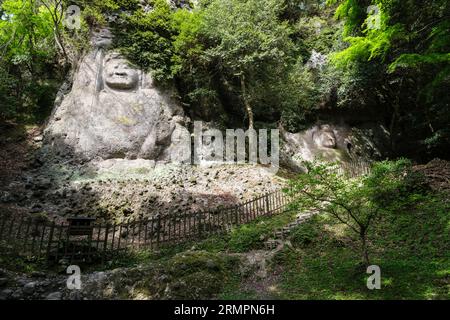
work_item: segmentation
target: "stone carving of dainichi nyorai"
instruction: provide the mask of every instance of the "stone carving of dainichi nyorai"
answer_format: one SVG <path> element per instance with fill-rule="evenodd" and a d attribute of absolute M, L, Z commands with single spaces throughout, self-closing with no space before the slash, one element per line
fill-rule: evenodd
<path fill-rule="evenodd" d="M 84 57 L 75 73 L 72 88 L 53 113 L 45 131 L 45 141 L 48 146 L 61 152 L 71 152 L 88 159 L 100 158 L 104 159 L 119 158 L 134 159 L 139 158 L 153 160 L 169 160 L 173 134 L 176 128 L 182 128 L 184 119 L 182 108 L 166 93 L 156 88 L 150 75 L 140 70 L 117 52 L 109 50 L 112 40 L 111 33 L 105 28 L 94 33 L 92 42 L 93 50 Z"/>
<path fill-rule="evenodd" d="M 286 132 L 282 130 L 283 145 L 282 150 L 282 162 L 287 165 L 294 168 L 299 165 L 303 161 L 312 161 L 315 159 L 323 159 L 329 161 L 338 161 L 342 162 L 349 161 L 353 159 L 379 159 L 386 148 L 384 146 L 387 140 L 385 134 L 386 130 L 380 125 L 369 123 L 358 128 L 340 124 L 327 124 L 319 123 L 303 131 L 294 133 Z"/>

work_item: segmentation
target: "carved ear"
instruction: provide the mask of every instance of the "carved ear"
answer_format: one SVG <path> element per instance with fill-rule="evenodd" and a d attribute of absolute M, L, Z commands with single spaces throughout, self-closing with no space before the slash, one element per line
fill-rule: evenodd
<path fill-rule="evenodd" d="M 154 87 L 154 83 L 153 79 L 150 74 L 143 71 L 141 71 L 141 88 L 144 89 L 150 89 Z"/>

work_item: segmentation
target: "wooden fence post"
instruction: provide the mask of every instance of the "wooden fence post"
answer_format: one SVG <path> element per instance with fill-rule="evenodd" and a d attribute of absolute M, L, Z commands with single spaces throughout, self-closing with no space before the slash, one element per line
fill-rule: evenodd
<path fill-rule="evenodd" d="M 200 211 L 198 215 L 197 214 L 198 218 L 198 223 L 197 221 L 198 229 L 198 235 L 199 239 L 201 239 L 202 233 L 202 225 L 201 223 L 203 211 Z"/>
<path fill-rule="evenodd" d="M 162 216 L 158 215 L 157 226 L 156 225 L 157 231 L 157 247 L 159 250 L 160 244 L 160 240 L 161 224 L 161 217 Z"/>
<path fill-rule="evenodd" d="M 15 238 L 14 235 L 11 240 L 14 241 L 14 246 L 17 247 L 18 247 L 19 244 L 15 242 L 19 239 L 20 239 L 20 234 L 21 232 L 24 219 L 25 219 L 24 216 L 21 216 L 19 222 L 17 230 L 17 232 L 13 232 L 12 234 L 16 234 Z"/>
<path fill-rule="evenodd" d="M 17 217 L 13 216 L 10 222 L 10 224 L 8 234 L 8 241 L 11 242 L 12 238 L 13 229 L 14 223 L 16 219 L 16 218 Z"/>
<path fill-rule="evenodd" d="M 116 232 L 116 221 L 113 225 L 112 234 L 112 238 L 111 251 L 114 251 L 115 234 Z M 120 238 L 120 235 L 119 236 Z"/>
<path fill-rule="evenodd" d="M 105 231 L 104 246 L 103 250 L 102 261 L 104 262 L 106 254 L 107 249 L 107 245 L 109 230 L 109 224 L 106 224 Z"/>
<path fill-rule="evenodd" d="M 50 258 L 51 245 L 53 240 L 54 231 L 55 227 L 55 220 L 53 220 L 50 227 L 49 236 L 47 247 L 47 253 L 46 251 L 47 260 L 51 259 Z"/>
<path fill-rule="evenodd" d="M 22 247 L 23 245 L 23 250 L 25 253 L 27 249 L 28 237 L 29 233 L 32 222 L 32 219 L 27 217 L 26 222 L 27 220 L 26 225 L 25 234 L 24 232 Z M 20 239 L 19 236 L 18 239 Z"/>
<path fill-rule="evenodd" d="M 201 238 L 207 234 L 216 234 L 231 226 L 249 222 L 263 215 L 271 215 L 283 211 L 286 205 L 290 203 L 295 197 L 291 194 L 287 194 L 279 190 L 257 197 L 252 200 L 240 204 L 229 206 L 210 212 L 200 211 L 192 215 L 185 212 L 164 216 L 159 215 L 150 219 L 145 219 L 130 221 L 126 223 L 114 223 L 103 226 L 99 225 L 97 239 L 95 241 L 94 226 L 89 237 L 89 251 L 92 244 L 96 243 L 98 253 L 103 255 L 102 262 L 106 259 L 108 251 L 114 252 L 124 246 L 128 248 L 129 246 L 158 248 L 169 242 L 181 242 L 189 238 L 197 236 Z M 21 244 L 23 251 L 34 253 L 38 250 L 37 255 L 46 253 L 48 261 L 52 258 L 58 259 L 58 255 L 63 254 L 67 256 L 69 248 L 77 249 L 69 246 L 69 231 L 66 235 L 67 239 L 62 238 L 64 230 L 68 231 L 65 224 L 57 224 L 55 218 L 51 223 L 47 222 L 43 225 L 42 232 L 38 221 L 15 217 L 11 217 L 11 221 L 7 219 L 0 220 L 0 238 L 12 240 L 24 240 Z M 371 171 L 364 163 L 360 163 L 356 169 L 362 172 Z M 126 239 L 122 239 L 122 230 L 127 227 Z M 53 243 L 57 243 L 56 253 L 53 249 Z M 104 239 L 101 236 L 104 227 Z M 112 230 L 112 237 L 108 236 Z M 48 243 L 45 242 L 48 234 Z M 76 253 L 72 251 L 72 256 Z M 127 243 L 122 244 L 123 240 Z"/>
<path fill-rule="evenodd" d="M 38 258 L 41 258 L 43 246 L 44 244 L 45 231 L 47 226 L 45 222 L 42 225 L 42 233 L 40 239 L 39 247 L 38 252 Z"/>
<path fill-rule="evenodd" d="M 187 211 L 184 211 L 183 214 L 183 238 L 187 238 L 188 237 L 187 234 Z"/>
<path fill-rule="evenodd" d="M 153 242 L 154 234 L 154 218 L 152 215 L 151 219 L 150 232 L 151 232 L 149 236 L 150 236 L 150 248 L 153 249 L 153 244 L 154 240 Z"/>
<path fill-rule="evenodd" d="M 32 255 L 33 255 L 35 251 L 33 250 L 35 249 L 36 237 L 39 235 L 38 230 L 38 221 L 33 221 L 32 225 L 30 227 L 32 231 L 31 230 L 32 240 L 30 251 Z"/>
<path fill-rule="evenodd" d="M 6 219 L 7 221 L 6 215 L 3 217 L 1 217 L 2 221 L 2 223 L 0 229 L 0 239 L 2 239 L 3 235 L 4 228 L 6 224 Z"/>

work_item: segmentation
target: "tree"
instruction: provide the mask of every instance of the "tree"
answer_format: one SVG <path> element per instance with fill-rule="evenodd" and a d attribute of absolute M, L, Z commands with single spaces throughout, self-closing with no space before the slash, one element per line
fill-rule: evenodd
<path fill-rule="evenodd" d="M 445 156 L 443 152 L 450 144 L 450 131 L 448 127 L 450 107 L 449 95 L 444 93 L 450 84 L 450 3 L 445 0 L 408 1 L 388 0 L 368 0 L 364 1 L 344 0 L 328 0 L 333 3 L 339 3 L 336 13 L 336 17 L 345 21 L 345 26 L 343 34 L 348 45 L 344 50 L 337 52 L 332 59 L 336 65 L 352 74 L 356 79 L 374 69 L 378 69 L 376 78 L 378 83 L 371 81 L 359 84 L 364 96 L 375 101 L 371 107 L 383 108 L 385 114 L 390 114 L 387 123 L 390 132 L 392 148 L 404 154 L 410 149 L 414 150 L 415 156 L 419 153 L 424 156 L 428 154 Z M 377 22 L 374 26 L 374 18 Z"/>
<path fill-rule="evenodd" d="M 69 64 L 69 58 L 65 46 L 62 33 L 61 31 L 62 27 L 62 21 L 64 17 L 63 8 L 63 0 L 41 0 L 42 5 L 45 7 L 53 22 L 53 29 L 55 37 L 55 41 L 61 51 L 66 63 Z"/>
<path fill-rule="evenodd" d="M 115 27 L 115 32 L 117 36 L 117 45 L 128 58 L 145 70 L 150 70 L 155 80 L 163 84 L 169 80 L 173 79 L 172 72 L 172 58 L 174 54 L 174 50 L 172 42 L 173 37 L 177 35 L 177 30 L 173 28 L 173 11 L 168 2 L 164 0 L 152 0 L 151 3 L 154 9 L 146 13 L 141 10 L 137 9 L 130 14 L 122 14 L 124 22 L 119 24 Z"/>
<path fill-rule="evenodd" d="M 81 30 L 65 30 L 63 25 L 64 9 L 67 5 L 66 1 L 60 0 L 6 0 L 1 3 L 0 36 L 0 67 L 3 73 L 0 79 L 0 114 L 6 118 L 25 118 L 29 120 L 42 120 L 53 105 L 53 99 L 58 87 L 72 64 L 77 62 L 79 55 L 86 46 L 88 31 L 84 23 Z"/>
<path fill-rule="evenodd" d="M 261 99 L 262 88 L 266 88 L 265 96 L 274 95 L 274 87 L 267 86 L 268 82 L 275 83 L 284 76 L 287 66 L 287 61 L 292 44 L 289 38 L 289 29 L 287 24 L 280 21 L 279 16 L 282 11 L 282 4 L 275 0 L 214 0 L 205 8 L 201 33 L 207 40 L 205 55 L 206 59 L 228 78 L 229 83 L 236 83 L 235 90 L 240 93 L 241 99 L 247 115 L 249 129 L 254 127 L 254 104 L 257 99 Z"/>
<path fill-rule="evenodd" d="M 0 23 L 0 63 L 3 69 L 7 74 L 0 81 L 13 78 L 16 80 L 9 83 L 1 85 L 6 91 L 2 90 L 5 96 L 1 99 L 0 103 L 13 100 L 15 101 L 16 110 L 11 110 L 10 106 L 1 106 L 0 112 L 4 113 L 5 110 L 9 110 L 8 114 L 26 111 L 27 107 L 34 107 L 34 103 L 42 97 L 39 89 L 47 85 L 39 83 L 39 76 L 46 72 L 46 65 L 51 62 L 55 54 L 53 31 L 53 23 L 48 12 L 41 4 L 34 0 L 30 1 L 6 0 L 1 4 L 3 13 Z"/>
<path fill-rule="evenodd" d="M 290 183 L 290 188 L 286 191 L 295 198 L 295 207 L 303 209 L 314 209 L 328 214 L 339 222 L 347 226 L 360 240 L 362 261 L 365 265 L 370 266 L 368 238 L 368 233 L 371 226 L 376 220 L 379 215 L 387 210 L 399 199 L 410 174 L 410 162 L 406 160 L 399 160 L 394 162 L 387 161 L 374 164 L 370 175 L 351 178 L 336 171 L 336 164 L 305 163 L 308 173 L 300 175 Z"/>

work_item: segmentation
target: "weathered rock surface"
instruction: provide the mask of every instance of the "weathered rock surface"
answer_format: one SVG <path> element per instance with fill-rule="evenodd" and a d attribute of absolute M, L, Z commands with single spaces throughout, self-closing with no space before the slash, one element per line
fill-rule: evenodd
<path fill-rule="evenodd" d="M 44 212 L 49 216 L 89 215 L 104 219 L 119 220 L 127 218 L 146 217 L 177 212 L 196 212 L 200 210 L 213 209 L 225 206 L 229 206 L 252 199 L 262 194 L 280 189 L 285 183 L 284 179 L 271 173 L 267 168 L 257 165 L 219 165 L 199 166 L 157 163 L 151 160 L 138 159 L 134 160 L 117 159 L 90 162 L 89 166 L 70 166 L 62 164 L 47 164 L 37 172 L 28 172 L 20 183 L 15 182 L 8 191 L 13 199 L 21 197 L 20 207 L 28 207 L 28 211 L 36 215 Z"/>
<path fill-rule="evenodd" d="M 317 124 L 302 132 L 294 133 L 282 132 L 282 136 L 283 142 L 280 163 L 293 169 L 301 169 L 301 161 L 311 161 L 322 158 L 327 161 L 336 162 L 334 161 L 345 162 L 362 159 L 369 160 L 376 160 L 385 156 L 388 151 L 388 143 L 389 137 L 386 130 L 381 125 L 363 125 L 357 128 L 339 124 Z"/>

